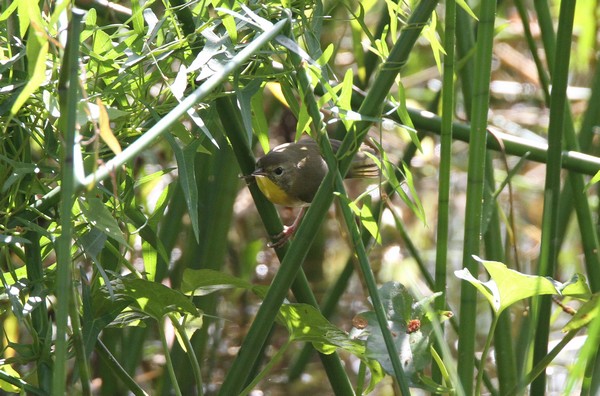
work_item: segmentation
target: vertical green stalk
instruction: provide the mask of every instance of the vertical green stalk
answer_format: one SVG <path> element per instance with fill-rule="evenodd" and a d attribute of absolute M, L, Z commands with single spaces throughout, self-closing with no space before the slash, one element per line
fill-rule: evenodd
<path fill-rule="evenodd" d="M 496 369 L 500 391 L 500 395 L 505 395 L 509 389 L 511 389 L 516 385 L 517 377 L 516 363 L 512 339 L 512 323 L 509 310 L 505 310 L 497 314 L 492 312 L 494 324 L 490 330 L 494 332 L 494 344 L 496 360 Z M 484 239 L 486 255 L 487 259 L 501 262 L 505 262 L 505 250 L 508 250 L 508 246 L 505 248 L 502 243 L 501 228 L 498 205 L 492 193 L 485 193 L 484 205 L 491 205 L 491 216 L 484 234 Z M 489 191 L 496 191 L 493 168 L 492 155 L 486 156 L 486 178 Z M 486 363 L 482 357 L 480 365 L 480 372 Z M 507 245 L 510 245 L 510 240 L 507 236 L 506 240 Z"/>
<path fill-rule="evenodd" d="M 557 228 L 559 208 L 560 180 L 562 141 L 563 130 L 565 121 L 565 111 L 567 104 L 566 94 L 575 4 L 574 0 L 562 0 L 561 5 L 557 37 L 556 56 L 552 74 L 553 84 L 551 95 L 549 128 L 548 135 L 548 154 L 549 160 L 547 164 L 544 194 L 544 208 L 542 218 L 542 232 L 538 273 L 543 276 L 553 276 L 557 263 L 558 251 Z M 533 308 L 534 320 L 536 328 L 533 361 L 534 365 L 543 359 L 547 354 L 550 321 L 551 297 L 535 297 Z M 546 385 L 546 378 L 544 372 L 532 383 L 531 390 L 532 394 L 544 394 Z"/>
<path fill-rule="evenodd" d="M 475 66 L 473 78 L 473 87 L 468 171 L 468 182 L 466 200 L 466 209 L 463 256 L 463 266 L 473 273 L 477 273 L 478 265 L 472 257 L 480 252 L 482 205 L 485 167 L 487 127 L 487 119 L 489 103 L 489 85 L 490 79 L 496 2 L 492 0 L 482 1 L 479 22 L 475 58 Z M 466 394 L 472 394 L 473 386 L 474 361 L 476 333 L 476 289 L 464 281 L 461 283 L 460 328 L 458 344 L 458 373 Z"/>
<path fill-rule="evenodd" d="M 186 347 L 186 354 L 189 361 L 194 378 L 196 382 L 195 394 L 199 396 L 203 396 L 203 386 L 200 367 L 194 348 L 187 335 L 186 330 L 184 326 L 180 324 L 178 318 L 172 314 L 168 317 L 175 328 Z"/>
<path fill-rule="evenodd" d="M 588 199 L 585 193 L 583 176 L 577 174 L 569 173 L 564 187 L 559 199 L 562 203 L 559 212 L 557 238 L 559 247 L 562 243 L 574 207 L 577 215 L 588 277 L 592 290 L 600 290 L 600 262 L 598 233 L 592 221 L 592 215 Z M 600 82 L 596 77 L 589 102 L 590 106 L 583 119 L 579 141 L 575 135 L 574 125 L 569 107 L 565 106 L 564 134 L 567 149 L 579 151 L 581 147 L 590 147 L 593 134 L 589 121 L 598 118 L 594 104 L 598 102 L 600 94 L 598 91 Z M 548 4 L 541 2 L 535 2 L 536 8 L 544 34 L 551 36 L 544 39 L 544 48 L 547 55 L 549 68 L 553 71 L 556 62 L 554 56 L 556 52 L 556 41 Z M 541 65 L 537 58 L 537 50 L 532 40 L 527 39 L 534 57 L 546 99 L 546 105 L 550 105 L 549 91 L 551 86 Z M 524 21 L 524 26 L 528 26 L 528 20 Z M 522 17 L 525 12 L 520 10 Z"/>
<path fill-rule="evenodd" d="M 447 304 L 446 297 L 447 260 L 449 233 L 449 209 L 450 187 L 450 175 L 452 160 L 452 123 L 454 115 L 454 97 L 455 93 L 454 84 L 456 17 L 456 1 L 450 0 L 445 2 L 445 13 L 444 48 L 446 53 L 444 57 L 442 95 L 442 122 L 439 177 L 437 236 L 436 245 L 435 284 L 434 291 L 444 293 L 435 300 L 435 307 L 439 310 L 445 309 Z M 437 366 L 432 365 L 433 379 L 440 384 L 442 377 Z M 436 340 L 436 349 L 440 350 L 439 345 L 444 340 Z"/>
<path fill-rule="evenodd" d="M 49 325 L 47 305 L 45 304 L 44 276 L 42 264 L 40 242 L 39 243 L 40 234 L 34 231 L 29 231 L 25 237 L 32 243 L 25 245 L 27 275 L 29 280 L 33 286 L 30 292 L 30 297 L 38 297 L 42 299 L 38 306 L 31 312 L 33 330 L 36 332 L 36 347 L 39 352 L 39 357 L 37 361 L 37 374 L 38 386 L 43 390 L 49 393 L 51 389 L 52 379 L 52 369 L 53 365 L 51 357 L 51 329 Z"/>
<path fill-rule="evenodd" d="M 73 163 L 76 133 L 75 129 L 78 98 L 78 65 L 79 39 L 82 19 L 85 13 L 75 8 L 71 12 L 71 21 L 69 27 L 66 49 L 58 86 L 61 117 L 59 121 L 60 127 L 64 137 L 64 143 L 62 155 L 61 180 L 61 187 L 62 191 L 59 209 L 59 222 L 61 233 L 56 242 L 57 265 L 56 276 L 56 327 L 55 362 L 52 389 L 52 394 L 59 395 L 65 394 L 67 360 L 67 332 L 71 293 L 73 292 L 71 247 L 72 243 L 72 229 L 71 215 L 76 187 Z"/>
<path fill-rule="evenodd" d="M 177 380 L 172 361 L 169 351 L 168 343 L 166 337 L 165 331 L 165 327 L 166 315 L 158 323 L 158 330 L 166 362 L 166 365 L 174 392 L 176 396 L 182 396 L 182 394 Z"/>

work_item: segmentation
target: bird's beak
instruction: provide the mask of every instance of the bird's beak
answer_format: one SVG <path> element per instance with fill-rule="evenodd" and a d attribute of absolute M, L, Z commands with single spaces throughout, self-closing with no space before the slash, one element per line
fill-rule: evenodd
<path fill-rule="evenodd" d="M 257 176 L 266 176 L 266 172 L 261 168 L 259 168 L 255 170 L 250 176 L 256 177 Z"/>
<path fill-rule="evenodd" d="M 240 175 L 239 178 L 243 179 L 247 182 L 252 182 L 255 177 L 258 176 L 265 176 L 266 174 L 262 168 L 259 168 L 255 170 L 255 171 L 248 175 Z"/>

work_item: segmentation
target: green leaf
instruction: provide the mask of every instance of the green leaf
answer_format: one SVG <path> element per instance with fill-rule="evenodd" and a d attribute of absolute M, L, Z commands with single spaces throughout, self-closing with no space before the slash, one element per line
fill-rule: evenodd
<path fill-rule="evenodd" d="M 11 108 L 11 115 L 16 115 L 20 109 L 31 96 L 44 82 L 46 78 L 46 62 L 49 48 L 48 37 L 43 28 L 40 10 L 36 2 L 31 2 L 21 1 L 19 4 L 19 19 L 21 22 L 21 37 L 24 37 L 23 20 L 27 20 L 29 24 L 29 32 L 26 47 L 28 70 L 28 80 L 26 85 L 21 91 Z"/>
<path fill-rule="evenodd" d="M 197 149 L 201 143 L 200 139 L 195 139 L 182 150 L 173 136 L 167 133 L 164 137 L 170 145 L 175 155 L 178 167 L 179 179 L 186 203 L 192 228 L 197 242 L 199 242 L 198 203 L 198 191 L 197 187 L 194 163 Z"/>
<path fill-rule="evenodd" d="M 198 310 L 189 298 L 180 292 L 161 284 L 143 279 L 132 279 L 126 278 L 122 280 L 123 288 L 122 293 L 129 297 L 133 298 L 137 307 L 142 312 L 157 320 L 159 320 L 166 315 L 170 313 L 187 313 L 197 316 Z"/>
<path fill-rule="evenodd" d="M 417 302 L 402 284 L 395 282 L 387 282 L 377 291 L 380 295 L 397 351 L 406 374 L 412 384 L 422 386 L 418 373 L 428 366 L 431 359 L 430 351 L 432 327 L 427 308 L 430 304 L 440 293 L 435 294 Z M 357 315 L 363 323 L 360 330 L 354 331 L 352 335 L 362 339 L 366 337 L 366 357 L 378 361 L 387 373 L 393 374 L 393 368 L 375 312 L 369 311 Z M 439 315 L 440 320 L 445 320 L 447 315 Z"/>
<path fill-rule="evenodd" d="M 465 0 L 455 0 L 458 5 L 465 11 L 474 19 L 478 22 L 478 18 L 477 17 L 466 2 Z"/>
<path fill-rule="evenodd" d="M 253 119 L 253 112 L 255 117 L 262 115 L 262 119 L 264 119 L 264 111 L 262 110 L 255 113 L 253 110 L 258 110 L 253 107 L 253 98 L 262 98 L 262 79 L 257 78 L 254 79 L 244 87 L 236 91 L 237 99 L 242 117 L 242 122 L 247 133 L 246 135 L 249 143 L 252 143 Z M 261 91 L 259 95 L 255 94 L 260 91 Z"/>
<path fill-rule="evenodd" d="M 359 208 L 356 202 L 348 200 L 348 197 L 337 194 L 341 201 L 347 204 L 354 214 L 360 218 L 361 223 L 370 234 L 371 234 L 378 244 L 381 244 L 381 234 L 377 222 L 372 213 L 367 203 L 368 202 L 363 202 L 362 206 Z"/>
<path fill-rule="evenodd" d="M 433 12 L 431 18 L 430 24 L 424 27 L 421 34 L 430 44 L 434 57 L 437 68 L 439 73 L 442 74 L 442 60 L 441 62 L 442 55 L 447 55 L 439 39 L 436 28 L 437 24 L 437 13 Z"/>
<path fill-rule="evenodd" d="M 562 284 L 557 285 L 557 287 L 563 297 L 570 297 L 578 299 L 587 301 L 592 297 L 592 293 L 584 275 L 578 273 L 573 276 L 569 281 Z"/>
<path fill-rule="evenodd" d="M 562 332 L 568 332 L 572 330 L 577 330 L 588 325 L 591 321 L 598 317 L 600 313 L 600 293 L 595 293 L 590 300 L 581 306 L 571 320 L 563 327 Z"/>
<path fill-rule="evenodd" d="M 535 296 L 551 294 L 560 294 L 552 281 L 545 277 L 523 274 L 508 268 L 501 262 L 483 260 L 476 256 L 473 256 L 474 259 L 483 264 L 490 275 L 490 280 L 486 282 L 477 280 L 466 268 L 456 271 L 454 276 L 467 281 L 477 288 L 488 300 L 497 314 L 500 314 L 503 310 L 519 300 Z"/>
<path fill-rule="evenodd" d="M 332 324 L 315 308 L 306 304 L 283 304 L 280 309 L 277 320 L 285 326 L 289 330 L 291 340 L 296 341 L 311 342 L 316 349 L 322 353 L 327 354 L 331 354 L 340 348 L 348 352 L 353 354 L 364 362 L 371 372 L 371 378 L 369 386 L 365 393 L 372 391 L 375 386 L 385 375 L 379 362 L 367 356 L 364 341 L 358 339 L 341 330 Z"/>
<path fill-rule="evenodd" d="M 200 296 L 206 295 L 224 289 L 238 288 L 251 290 L 254 286 L 250 282 L 228 274 L 214 270 L 206 269 L 199 270 L 185 269 L 182 279 L 181 292 L 187 295 Z"/>
<path fill-rule="evenodd" d="M 600 182 L 600 171 L 598 171 L 585 186 L 585 190 L 586 192 L 595 184 L 599 182 Z"/>
<path fill-rule="evenodd" d="M 111 213 L 100 199 L 89 195 L 88 197 L 79 199 L 80 207 L 82 212 L 91 225 L 115 240 L 121 244 L 130 248 L 121 231 L 116 220 Z"/>
<path fill-rule="evenodd" d="M 364 356 L 365 350 L 363 342 L 353 339 L 346 333 L 332 324 L 314 307 L 306 304 L 283 304 L 280 309 L 278 319 L 288 330 L 293 341 L 298 341 L 311 342 L 321 353 L 330 354 L 341 348 L 358 356 Z"/>
<path fill-rule="evenodd" d="M 83 339 L 85 348 L 87 355 L 91 354 L 98 338 L 101 332 L 115 320 L 134 300 L 122 294 L 116 296 L 111 294 L 112 288 L 103 287 L 96 289 L 95 293 L 92 293 L 89 286 L 84 282 L 82 285 L 82 317 L 81 322 Z"/>

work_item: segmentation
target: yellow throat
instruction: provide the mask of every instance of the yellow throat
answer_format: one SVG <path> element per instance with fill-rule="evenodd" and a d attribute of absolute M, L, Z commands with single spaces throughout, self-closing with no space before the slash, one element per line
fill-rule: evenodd
<path fill-rule="evenodd" d="M 279 205 L 291 207 L 301 206 L 305 206 L 307 204 L 292 197 L 276 184 L 266 176 L 256 176 L 256 181 L 258 186 L 264 195 L 272 202 Z"/>

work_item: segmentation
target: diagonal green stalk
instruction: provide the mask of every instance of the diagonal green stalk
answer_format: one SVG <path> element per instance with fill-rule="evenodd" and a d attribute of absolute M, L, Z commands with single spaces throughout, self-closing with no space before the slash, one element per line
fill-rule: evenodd
<path fill-rule="evenodd" d="M 61 183 L 62 193 L 60 197 L 59 214 L 59 222 L 61 233 L 55 242 L 55 246 L 57 258 L 56 281 L 56 325 L 55 360 L 52 387 L 52 394 L 61 395 L 66 393 L 67 363 L 67 338 L 68 322 L 73 290 L 71 249 L 73 227 L 71 215 L 76 190 L 75 175 L 73 164 L 76 132 L 76 119 L 78 96 L 79 37 L 84 13 L 74 8 L 71 13 L 65 57 L 61 70 L 58 88 L 61 117 L 59 121 L 60 127 L 64 137 L 64 145 L 62 151 Z"/>
<path fill-rule="evenodd" d="M 394 340 L 389 327 L 388 322 L 382 302 L 378 292 L 376 281 L 370 264 L 368 258 L 353 212 L 347 204 L 342 203 L 341 207 L 343 216 L 347 227 L 349 231 L 351 240 L 365 284 L 367 288 L 377 319 L 393 368 L 396 380 L 398 383 L 402 395 L 409 395 L 410 391 L 408 386 L 408 382 L 401 364 Z M 343 181 L 340 175 L 337 175 L 336 186 L 337 192 L 345 194 L 344 189 Z"/>
<path fill-rule="evenodd" d="M 585 183 L 581 175 L 573 174 L 568 174 L 565 185 L 560 195 L 559 202 L 562 202 L 558 217 L 558 224 L 557 239 L 560 247 L 564 239 L 568 223 L 574 208 L 578 220 L 588 278 L 592 291 L 600 290 L 600 249 L 597 230 L 593 223 L 593 218 L 588 199 L 585 193 Z M 593 97 L 588 102 L 591 106 L 584 118 L 579 139 L 575 136 L 575 129 L 568 101 L 565 107 L 564 140 L 568 149 L 579 151 L 581 147 L 591 147 L 592 137 L 592 130 L 588 123 L 591 115 L 598 113 L 594 106 L 597 101 L 599 93 L 592 90 Z M 536 9 L 542 19 L 541 24 L 546 30 L 546 34 L 551 35 L 544 42 L 550 70 L 554 70 L 556 63 L 563 60 L 559 58 L 555 61 L 554 56 L 557 44 L 551 22 L 544 19 L 549 17 L 548 4 L 536 3 Z M 549 92 L 550 88 L 547 81 L 542 80 L 545 84 L 543 88 L 545 92 Z M 539 71 L 539 75 L 544 75 L 544 71 Z M 550 106 L 549 97 L 546 104 Z M 596 87 L 600 82 L 595 80 Z M 533 46 L 531 52 L 536 52 Z M 564 42 L 560 40 L 559 45 Z"/>
<path fill-rule="evenodd" d="M 147 394 L 135 381 L 127 372 L 116 359 L 111 353 L 101 340 L 97 340 L 95 347 L 95 350 L 101 360 L 105 361 L 107 365 L 123 383 L 127 386 L 129 391 L 136 396 L 147 396 Z"/>
<path fill-rule="evenodd" d="M 134 142 L 113 158 L 100 167 L 93 173 L 85 177 L 82 183 L 74 186 L 76 191 L 81 191 L 86 188 L 108 178 L 116 170 L 139 155 L 161 136 L 170 131 L 170 126 L 179 121 L 187 112 L 191 108 L 215 90 L 232 74 L 239 68 L 263 46 L 272 40 L 289 23 L 289 19 L 282 19 L 273 25 L 270 30 L 264 32 L 228 61 L 220 72 L 214 74 L 209 78 L 178 105 Z M 35 203 L 34 208 L 46 206 L 46 201 L 51 200 L 60 193 L 62 187 L 56 187 Z"/>
<path fill-rule="evenodd" d="M 553 85 L 551 95 L 549 129 L 548 134 L 548 156 L 554 160 L 547 163 L 544 196 L 544 206 L 542 218 L 542 232 L 539 261 L 538 273 L 543 276 L 552 276 L 556 268 L 559 248 L 557 239 L 559 204 L 562 139 L 565 122 L 565 110 L 567 105 L 566 92 L 568 81 L 568 73 L 575 4 L 574 0 L 566 0 L 561 2 L 559 22 L 557 35 L 556 58 L 552 73 Z M 547 354 L 550 321 L 551 297 L 535 297 L 533 308 L 533 317 L 536 328 L 534 345 L 533 360 L 534 365 L 540 362 Z M 546 378 L 544 372 L 532 382 L 531 390 L 532 394 L 544 394 L 546 385 Z"/>
<path fill-rule="evenodd" d="M 296 275 L 316 234 L 316 231 L 333 200 L 334 173 L 330 171 L 324 179 L 315 197 L 298 228 L 294 240 L 281 263 L 282 270 L 278 271 L 266 296 L 255 318 L 256 323 L 266 322 L 272 323 L 286 294 Z M 420 26 L 426 22 L 437 4 L 437 1 L 421 1 L 409 19 L 410 26 L 418 26 L 413 29 L 405 30 L 390 53 L 389 57 L 375 80 L 373 87 L 369 92 L 371 96 L 364 102 L 363 115 L 370 116 L 378 115 L 383 106 L 387 93 L 392 86 L 398 70 L 398 66 L 404 64 L 420 32 Z M 244 341 L 237 357 L 233 363 L 220 391 L 221 396 L 235 394 L 240 390 L 239 378 L 245 378 L 254 358 L 250 353 L 250 345 L 263 345 L 268 332 L 259 330 L 253 325 L 250 329 Z M 353 144 L 364 139 L 370 123 L 361 123 L 361 128 L 356 128 L 356 141 L 352 138 L 344 140 L 339 152 L 343 158 L 340 164 L 340 169 L 342 176 L 347 172 L 352 158 L 360 146 Z M 326 156 L 330 153 L 324 152 Z"/>
<path fill-rule="evenodd" d="M 257 316 L 244 342 L 247 349 L 241 350 L 230 371 L 238 370 L 236 375 L 229 374 L 220 392 L 223 392 L 223 387 L 236 388 L 234 392 L 239 392 L 260 354 L 259 353 L 267 338 L 281 303 L 274 308 L 268 307 L 275 310 L 273 317 L 269 320 L 262 320 Z M 243 174 L 250 174 L 255 168 L 254 158 L 244 133 L 238 111 L 229 98 L 222 98 L 217 100 L 219 113 L 224 128 L 227 132 L 240 167 Z M 283 264 L 290 254 L 287 244 L 279 248 L 276 252 L 282 264 L 259 311 L 260 314 L 263 306 L 270 306 L 273 301 L 271 295 L 275 294 L 285 296 L 290 288 L 290 284 L 284 284 L 277 279 L 291 279 L 291 284 L 291 288 L 297 300 L 317 307 L 317 302 L 309 287 L 306 277 L 301 269 L 296 273 L 290 273 L 290 267 Z M 262 219 L 268 234 L 275 235 L 281 231 L 282 225 L 275 208 L 261 193 L 255 183 L 248 186 L 254 199 L 255 204 Z M 341 394 L 353 391 L 350 383 L 337 354 L 335 353 L 330 355 L 319 354 L 333 388 Z M 248 337 L 256 337 L 259 341 L 247 342 Z"/>
<path fill-rule="evenodd" d="M 490 80 L 496 1 L 483 1 L 481 7 L 477 37 L 473 83 L 471 117 L 472 121 L 471 125 L 468 166 L 468 181 L 466 197 L 466 207 L 463 254 L 463 266 L 473 273 L 477 272 L 477 264 L 471 257 L 480 253 L 483 189 L 484 185 L 487 129 L 487 120 L 489 101 L 489 84 Z M 476 332 L 476 290 L 463 280 L 461 284 L 460 315 L 460 329 L 458 343 L 458 373 L 466 393 L 471 395 L 473 387 L 473 380 Z M 480 370 L 484 369 L 483 361 Z"/>

